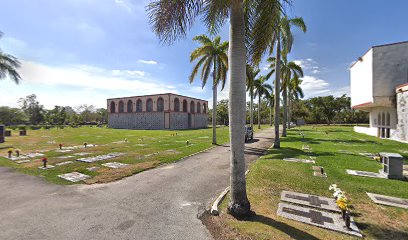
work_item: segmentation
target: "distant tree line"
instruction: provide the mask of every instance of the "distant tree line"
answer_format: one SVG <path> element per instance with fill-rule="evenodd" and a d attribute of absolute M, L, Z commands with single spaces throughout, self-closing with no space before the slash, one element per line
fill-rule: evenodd
<path fill-rule="evenodd" d="M 298 99 L 294 99 L 291 104 L 291 119 L 288 119 L 292 122 L 296 122 L 297 119 L 303 119 L 308 124 L 338 124 L 365 123 L 369 123 L 369 117 L 367 112 L 359 111 L 351 108 L 350 98 L 344 95 L 340 97 L 328 96 L 316 97 L 305 100 Z M 217 103 L 217 125 L 227 125 L 229 121 L 228 114 L 228 100 L 222 100 Z M 273 125 L 273 119 L 270 115 L 270 110 L 271 106 L 270 102 L 267 98 L 261 99 L 260 108 L 260 123 Z M 246 123 L 250 124 L 250 102 L 247 102 L 247 112 Z M 253 105 L 253 112 L 257 112 L 259 104 L 255 103 Z M 258 122 L 258 114 L 253 114 L 254 122 Z M 281 109 L 280 119 L 283 119 L 283 109 Z M 211 116 L 212 109 L 209 112 L 209 118 L 211 122 Z"/>
<path fill-rule="evenodd" d="M 92 105 L 83 104 L 74 108 L 70 106 L 56 106 L 52 109 L 48 110 L 44 108 L 45 107 L 38 102 L 36 94 L 33 94 L 20 99 L 18 101 L 20 108 L 13 108 L 5 106 L 0 106 L 0 123 L 4 124 L 8 126 L 15 125 L 67 125 L 74 126 L 90 124 L 105 124 L 107 121 L 107 110 L 103 108 L 96 108 Z"/>

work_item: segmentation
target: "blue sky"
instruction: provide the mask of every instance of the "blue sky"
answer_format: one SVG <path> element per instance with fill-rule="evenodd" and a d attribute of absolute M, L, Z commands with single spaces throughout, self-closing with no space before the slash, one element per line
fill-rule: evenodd
<path fill-rule="evenodd" d="M 192 86 L 187 82 L 192 66 L 188 57 L 197 44 L 191 41 L 193 36 L 207 31 L 198 21 L 186 37 L 171 46 L 161 45 L 151 29 L 144 8 L 149 1 L 144 0 L 14 0 L 1 2 L 0 29 L 5 35 L 0 41 L 0 49 L 18 57 L 23 64 L 20 72 L 24 79 L 18 86 L 8 80 L 0 81 L 0 105 L 17 106 L 17 99 L 35 92 L 42 104 L 49 108 L 55 105 L 64 105 L 77 106 L 81 104 L 92 104 L 98 107 L 106 107 L 106 98 L 170 92 L 211 100 L 211 90 L 209 86 L 202 89 L 198 78 Z M 303 87 L 307 97 L 332 94 L 339 95 L 349 92 L 349 65 L 366 51 L 370 46 L 408 40 L 407 20 L 408 1 L 402 0 L 385 1 L 381 0 L 343 0 L 339 1 L 315 0 L 294 0 L 294 5 L 288 10 L 289 16 L 303 16 L 308 28 L 306 35 L 295 30 L 295 44 L 289 59 L 295 60 L 303 66 L 306 74 Z M 228 40 L 228 26 L 224 26 L 220 33 L 224 40 Z M 227 98 L 227 89 L 220 93 L 220 98 Z"/>

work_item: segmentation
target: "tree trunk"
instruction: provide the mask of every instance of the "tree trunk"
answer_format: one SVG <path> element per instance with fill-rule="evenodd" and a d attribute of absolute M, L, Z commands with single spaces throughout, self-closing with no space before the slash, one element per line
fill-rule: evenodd
<path fill-rule="evenodd" d="M 291 95 L 291 91 L 289 91 L 288 96 L 288 124 L 289 122 L 288 127 L 289 130 L 291 128 L 291 124 L 290 124 L 292 121 L 291 111 L 293 110 L 291 110 L 292 106 Z"/>
<path fill-rule="evenodd" d="M 282 97 L 283 99 L 283 126 L 282 137 L 286 137 L 287 135 L 287 103 L 287 87 L 286 85 L 283 89 Z"/>
<path fill-rule="evenodd" d="M 215 60 L 214 62 L 213 80 L 213 103 L 212 120 L 213 136 L 212 140 L 212 144 L 216 144 L 217 143 L 216 138 L 216 127 L 217 109 L 217 92 L 216 75 L 216 69 Z"/>
<path fill-rule="evenodd" d="M 250 87 L 250 124 L 252 131 L 253 129 L 253 87 Z"/>
<path fill-rule="evenodd" d="M 243 0 L 231 0 L 230 23 L 229 68 L 229 81 L 230 85 L 229 98 L 229 111 L 230 125 L 229 130 L 231 143 L 230 160 L 231 175 L 230 176 L 230 201 L 228 205 L 228 212 L 235 217 L 240 218 L 250 213 L 250 205 L 246 191 L 245 162 L 244 147 L 245 149 L 244 138 L 245 134 L 244 130 L 246 113 L 242 110 L 246 108 L 246 83 L 245 79 L 246 73 L 245 23 L 244 16 Z"/>
<path fill-rule="evenodd" d="M 275 82 L 275 107 L 274 126 L 275 130 L 274 143 L 274 148 L 280 148 L 279 124 L 280 106 L 280 64 L 281 58 L 280 35 L 278 31 L 277 41 L 276 56 L 276 70 L 275 75 L 276 73 Z"/>
<path fill-rule="evenodd" d="M 261 129 L 261 116 L 260 112 L 261 106 L 261 94 L 258 94 L 258 129 Z"/>
<path fill-rule="evenodd" d="M 272 107 L 273 109 L 272 101 L 270 101 L 271 107 L 270 105 L 269 111 L 270 109 L 270 126 L 272 126 Z"/>

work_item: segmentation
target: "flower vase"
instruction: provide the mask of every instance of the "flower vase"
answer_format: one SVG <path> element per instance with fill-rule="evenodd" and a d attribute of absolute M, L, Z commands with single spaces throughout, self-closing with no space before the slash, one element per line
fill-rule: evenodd
<path fill-rule="evenodd" d="M 341 209 L 341 214 L 344 221 L 346 218 L 346 210 Z"/>
<path fill-rule="evenodd" d="M 345 218 L 345 223 L 347 228 L 350 229 L 350 222 L 351 224 L 350 216 L 350 212 L 348 211 L 346 211 Z"/>

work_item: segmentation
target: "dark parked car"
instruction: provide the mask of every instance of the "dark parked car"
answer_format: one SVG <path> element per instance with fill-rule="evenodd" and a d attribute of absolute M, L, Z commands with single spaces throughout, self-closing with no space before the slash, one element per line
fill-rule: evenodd
<path fill-rule="evenodd" d="M 253 140 L 253 131 L 251 127 L 247 126 L 245 126 L 245 142 L 248 142 L 249 138 L 251 140 Z"/>

